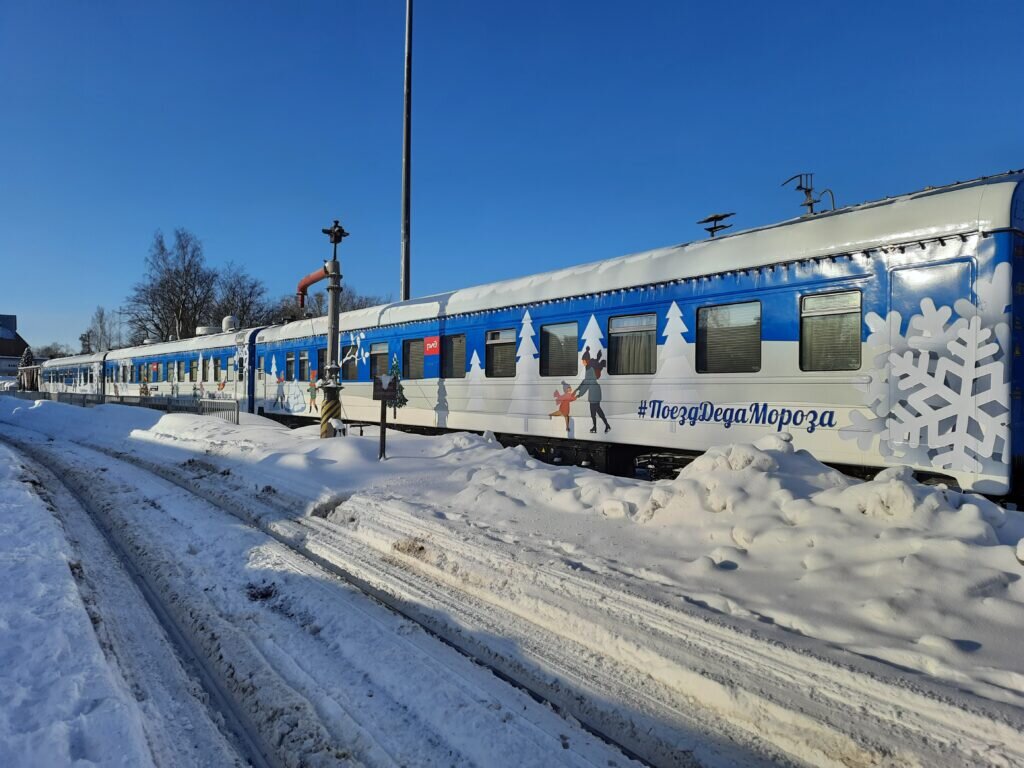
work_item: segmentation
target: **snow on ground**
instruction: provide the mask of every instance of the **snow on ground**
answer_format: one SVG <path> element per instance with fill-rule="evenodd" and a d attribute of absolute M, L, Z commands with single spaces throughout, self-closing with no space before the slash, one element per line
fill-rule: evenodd
<path fill-rule="evenodd" d="M 0 605 L 0 740 L 0 766 L 91 764 L 137 766 L 153 765 L 135 700 L 106 661 L 73 575 L 76 564 L 60 523 L 46 506 L 20 478 L 20 466 L 11 452 L 0 446 L 0 582 L 6 586 Z"/>
<path fill-rule="evenodd" d="M 104 517 L 122 546 L 158 588 L 178 619 L 237 684 L 233 690 L 262 731 L 272 734 L 288 765 L 340 764 L 349 759 L 362 765 L 630 765 L 628 758 L 477 665 L 346 584 L 331 578 L 310 562 L 227 513 L 134 466 L 89 449 L 20 428 L 3 427 L 0 432 L 33 455 L 46 455 L 48 464 Z M 51 408 L 49 402 L 41 408 L 59 419 L 64 433 L 87 426 L 89 412 Z M 111 410 L 111 424 L 152 423 L 150 414 L 122 408 Z M 100 439 L 108 430 L 93 428 L 91 437 Z"/>
<path fill-rule="evenodd" d="M 888 469 L 869 482 L 855 481 L 794 450 L 786 435 L 770 436 L 756 444 L 716 447 L 682 471 L 677 479 L 653 483 L 612 477 L 579 468 L 550 466 L 530 458 L 522 449 L 501 449 L 490 439 L 467 434 L 428 437 L 389 432 L 387 462 L 377 462 L 377 431 L 321 442 L 316 426 L 290 431 L 266 419 L 250 417 L 237 427 L 216 420 L 116 406 L 82 409 L 45 401 L 30 403 L 0 397 L 0 420 L 57 436 L 79 439 L 168 458 L 184 449 L 229 462 L 235 475 L 259 487 L 283 488 L 309 501 L 309 511 L 331 509 L 343 517 L 345 499 L 356 493 L 402 505 L 403 509 L 508 543 L 518 543 L 583 569 L 620 577 L 675 602 L 680 596 L 719 612 L 767 623 L 952 683 L 983 696 L 1019 705 L 1024 704 L 1024 657 L 1020 657 L 1019 632 L 1024 623 L 1024 570 L 1015 552 L 1024 534 L 1024 513 L 1008 511 L 980 497 L 919 484 L 903 469 Z"/>

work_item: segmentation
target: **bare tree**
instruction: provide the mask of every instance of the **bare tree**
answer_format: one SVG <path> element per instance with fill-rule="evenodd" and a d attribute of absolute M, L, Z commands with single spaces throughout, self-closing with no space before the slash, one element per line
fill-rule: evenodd
<path fill-rule="evenodd" d="M 126 303 L 125 311 L 133 342 L 149 338 L 164 340 L 193 337 L 196 327 L 212 320 L 216 299 L 217 271 L 206 266 L 201 240 L 187 230 L 179 228 L 175 230 L 172 246 L 168 247 L 161 231 L 156 232 L 146 263 L 147 271 L 142 281 L 135 285 Z"/>
<path fill-rule="evenodd" d="M 102 352 L 113 348 L 118 329 L 114 313 L 107 311 L 103 306 L 98 306 L 93 315 L 88 328 L 79 338 L 83 343 L 83 350 L 87 343 L 91 351 Z"/>
<path fill-rule="evenodd" d="M 272 307 L 267 298 L 267 289 L 262 281 L 250 275 L 242 268 L 230 262 L 219 272 L 217 286 L 217 300 L 214 310 L 216 319 L 231 315 L 237 317 L 241 328 L 251 327 L 267 323 L 272 313 Z"/>
<path fill-rule="evenodd" d="M 269 312 L 270 321 L 277 322 L 285 322 L 308 317 L 321 317 L 326 315 L 328 311 L 328 303 L 326 291 L 317 291 L 307 295 L 304 308 L 299 309 L 294 295 L 282 297 Z M 343 285 L 339 299 L 340 311 L 345 312 L 383 304 L 390 300 L 379 297 L 360 294 L 351 286 Z"/>
<path fill-rule="evenodd" d="M 74 353 L 70 346 L 56 342 L 38 347 L 35 351 L 35 355 L 37 359 L 48 359 L 71 356 Z"/>
<path fill-rule="evenodd" d="M 379 305 L 390 301 L 390 297 L 384 298 L 376 296 L 359 294 L 353 287 L 343 284 L 339 303 L 341 312 L 351 311 Z M 327 308 L 325 303 L 322 313 L 326 314 Z"/>

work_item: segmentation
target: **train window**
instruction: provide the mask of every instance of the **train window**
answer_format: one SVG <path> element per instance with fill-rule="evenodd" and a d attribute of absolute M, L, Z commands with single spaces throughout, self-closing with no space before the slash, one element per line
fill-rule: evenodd
<path fill-rule="evenodd" d="M 285 381 L 293 381 L 295 378 L 295 356 L 293 352 L 288 352 L 286 355 L 286 362 Z"/>
<path fill-rule="evenodd" d="M 861 294 L 859 290 L 811 295 L 801 297 L 800 350 L 800 368 L 804 371 L 843 371 L 858 370 L 861 366 L 861 333 L 862 323 Z"/>
<path fill-rule="evenodd" d="M 355 380 L 358 375 L 358 361 L 356 356 L 358 347 L 355 345 L 347 345 L 342 347 L 341 378 L 344 380 Z"/>
<path fill-rule="evenodd" d="M 203 382 L 209 382 L 209 376 L 210 366 L 211 362 L 209 358 L 201 359 L 201 365 L 200 380 Z"/>
<path fill-rule="evenodd" d="M 265 375 L 265 356 L 261 354 L 258 358 L 257 376 L 258 380 L 263 380 Z"/>
<path fill-rule="evenodd" d="M 310 374 L 309 355 L 308 351 L 301 351 L 299 357 L 299 380 L 307 383 L 310 379 Z"/>
<path fill-rule="evenodd" d="M 761 366 L 761 306 L 759 301 L 699 308 L 697 314 L 698 333 L 697 338 L 697 373 L 747 373 L 759 371 Z"/>
<path fill-rule="evenodd" d="M 647 375 L 656 373 L 657 365 L 657 323 L 656 314 L 649 314 L 613 317 L 609 319 L 608 329 L 609 333 L 608 372 L 612 374 L 640 374 Z"/>
<path fill-rule="evenodd" d="M 184 382 L 185 378 L 184 368 L 185 364 L 184 360 L 179 360 L 176 364 L 176 380 L 179 382 Z"/>
<path fill-rule="evenodd" d="M 424 342 L 422 338 L 417 339 L 408 339 L 403 341 L 403 360 L 402 377 L 405 379 L 420 379 L 424 378 Z"/>
<path fill-rule="evenodd" d="M 466 346 L 464 334 L 442 336 L 441 344 L 441 377 L 446 378 L 466 378 Z"/>
<path fill-rule="evenodd" d="M 220 358 L 213 358 L 213 381 L 218 384 L 221 380 L 222 362 Z"/>
<path fill-rule="evenodd" d="M 579 365 L 578 358 L 579 349 L 578 342 L 578 327 L 576 322 L 547 325 L 541 327 L 540 348 L 540 376 L 573 376 L 577 374 Z"/>
<path fill-rule="evenodd" d="M 226 369 L 227 373 L 226 377 L 228 382 L 235 382 L 235 359 L 233 356 L 227 358 L 226 365 Z"/>
<path fill-rule="evenodd" d="M 372 378 L 387 374 L 389 371 L 388 356 L 389 350 L 387 342 L 378 343 L 372 344 L 370 348 L 370 374 Z"/>
<path fill-rule="evenodd" d="M 193 359 L 189 361 L 189 381 L 193 383 L 197 382 L 198 368 L 198 359 Z"/>
<path fill-rule="evenodd" d="M 486 348 L 485 375 L 489 378 L 510 378 L 516 375 L 515 329 L 503 329 L 499 330 L 486 331 Z"/>
<path fill-rule="evenodd" d="M 312 374 L 318 379 L 326 379 L 326 366 L 327 348 L 321 348 L 316 350 L 316 369 Z"/>

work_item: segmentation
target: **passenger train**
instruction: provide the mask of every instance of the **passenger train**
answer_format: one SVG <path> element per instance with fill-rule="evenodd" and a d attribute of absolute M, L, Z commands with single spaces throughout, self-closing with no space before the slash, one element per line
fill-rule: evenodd
<path fill-rule="evenodd" d="M 715 444 L 752 441 L 768 434 L 789 432 L 796 446 L 831 464 L 862 467 L 906 465 L 987 495 L 1024 494 L 1024 436 L 1021 432 L 1022 344 L 1024 305 L 1024 172 L 1013 172 L 803 217 L 735 234 L 341 314 L 342 416 L 353 423 L 377 420 L 380 406 L 372 400 L 372 379 L 398 364 L 408 405 L 395 413 L 396 425 L 417 429 L 490 431 L 543 457 L 620 471 L 640 455 L 691 455 Z M 293 419 L 319 419 L 318 379 L 325 366 L 327 317 L 46 361 L 40 388 L 51 391 L 234 398 L 246 412 Z"/>

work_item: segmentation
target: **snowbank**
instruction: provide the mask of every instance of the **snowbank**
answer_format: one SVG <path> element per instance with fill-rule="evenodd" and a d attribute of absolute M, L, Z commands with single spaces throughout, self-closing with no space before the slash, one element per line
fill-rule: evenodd
<path fill-rule="evenodd" d="M 298 500 L 295 514 L 351 515 L 346 502 L 353 494 L 378 500 L 408 515 L 443 521 L 457 531 L 510 548 L 523 562 L 562 562 L 575 570 L 613 576 L 634 591 L 671 604 L 681 601 L 804 636 L 947 681 L 993 699 L 1024 705 L 1024 660 L 1019 651 L 1019 632 L 1024 623 L 1024 543 L 1024 514 L 1006 510 L 982 497 L 919 484 L 905 468 L 887 469 L 866 483 L 847 477 L 793 448 L 787 434 L 772 435 L 756 443 L 714 447 L 672 479 L 651 483 L 540 463 L 520 449 L 502 449 L 490 438 L 464 434 L 429 437 L 389 433 L 389 460 L 378 463 L 376 430 L 322 442 L 313 428 L 290 431 L 265 421 L 235 426 L 198 416 L 158 414 L 114 405 L 85 410 L 47 402 L 32 404 L 0 397 L 0 422 L 146 455 L 150 461 L 193 462 L 230 474 L 253 489 Z"/>

